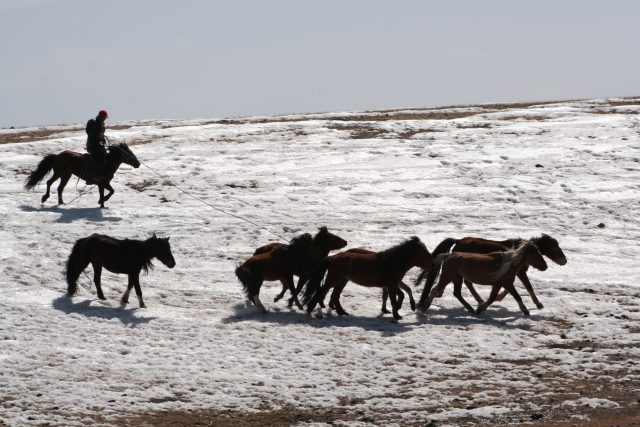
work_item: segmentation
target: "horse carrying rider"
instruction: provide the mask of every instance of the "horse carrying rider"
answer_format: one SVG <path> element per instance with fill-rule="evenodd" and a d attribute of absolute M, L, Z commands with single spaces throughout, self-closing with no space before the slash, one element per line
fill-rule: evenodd
<path fill-rule="evenodd" d="M 86 127 L 87 139 L 86 146 L 86 150 L 91 156 L 93 167 L 89 167 L 86 173 L 87 177 L 89 180 L 98 182 L 103 176 L 106 163 L 106 154 L 107 154 L 105 146 L 106 142 L 105 135 L 105 126 L 104 122 L 108 118 L 108 114 L 106 110 L 100 110 L 98 114 L 95 118 L 88 121 Z"/>

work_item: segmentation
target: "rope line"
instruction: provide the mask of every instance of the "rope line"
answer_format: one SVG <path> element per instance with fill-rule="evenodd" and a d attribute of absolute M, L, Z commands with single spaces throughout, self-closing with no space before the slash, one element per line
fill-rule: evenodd
<path fill-rule="evenodd" d="M 282 236 L 261 225 L 241 216 L 231 213 L 215 206 L 183 189 L 174 183 L 169 179 L 138 159 L 135 159 L 141 164 L 161 178 L 171 186 L 175 188 L 184 194 L 192 198 L 217 211 L 227 215 L 246 222 L 255 226 L 260 229 L 265 231 L 273 235 L 286 242 L 288 242 L 288 240 Z M 110 147 L 117 147 L 126 157 L 131 157 L 129 154 L 117 145 L 110 145 Z"/>

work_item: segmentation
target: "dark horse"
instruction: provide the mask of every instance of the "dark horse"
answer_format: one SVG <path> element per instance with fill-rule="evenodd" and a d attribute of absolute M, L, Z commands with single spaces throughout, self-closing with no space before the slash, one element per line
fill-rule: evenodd
<path fill-rule="evenodd" d="M 88 237 L 77 240 L 68 259 L 66 267 L 66 275 L 69 295 L 75 294 L 77 288 L 76 281 L 84 269 L 91 263 L 94 271 L 94 279 L 99 299 L 104 300 L 105 298 L 101 288 L 101 277 L 102 267 L 113 273 L 128 274 L 128 287 L 121 299 L 121 304 L 127 304 L 131 289 L 134 287 L 139 300 L 140 307 L 145 307 L 140 286 L 139 275 L 141 271 L 148 272 L 149 268 L 153 268 L 152 259 L 157 258 L 169 268 L 173 268 L 176 264 L 170 248 L 169 238 L 158 238 L 155 234 L 150 238 L 144 241 L 127 239 L 120 240 L 104 235 L 94 234 Z"/>
<path fill-rule="evenodd" d="M 64 204 L 62 194 L 65 187 L 73 174 L 84 180 L 91 160 L 89 154 L 83 154 L 71 151 L 64 151 L 58 154 L 51 154 L 44 157 L 26 180 L 25 188 L 30 190 L 46 177 L 49 171 L 53 170 L 53 175 L 47 182 L 46 191 L 41 200 L 43 204 L 49 198 L 51 186 L 57 179 L 61 179 L 58 188 L 58 204 Z M 141 164 L 125 142 L 107 148 L 106 164 L 103 177 L 97 184 L 99 191 L 99 205 L 104 209 L 104 204 L 115 192 L 110 183 L 119 167 L 122 163 L 138 168 Z M 108 195 L 104 195 L 104 188 L 108 189 Z M 89 185 L 95 183 L 87 181 Z"/>
<path fill-rule="evenodd" d="M 306 257 L 296 259 L 293 274 L 299 276 L 298 284 L 287 305 L 291 307 L 295 300 L 295 296 L 301 291 L 302 287 L 307 280 L 309 276 L 323 259 L 328 255 L 330 251 L 340 249 L 347 245 L 347 241 L 329 232 L 327 227 L 322 226 L 313 238 L 310 248 Z M 258 255 L 272 251 L 276 249 L 285 247 L 286 245 L 282 243 L 270 243 L 255 250 L 254 255 Z M 282 292 L 275 297 L 274 302 L 276 302 L 282 298 L 288 289 L 288 284 L 282 281 Z M 286 253 L 292 254 L 294 252 L 290 251 Z"/>
<path fill-rule="evenodd" d="M 459 252 L 480 253 L 485 254 L 493 252 L 505 251 L 516 248 L 523 243 L 526 239 L 517 238 L 498 241 L 485 239 L 474 237 L 466 237 L 461 239 L 447 238 L 437 245 L 433 252 L 433 256 L 435 257 L 452 249 L 452 252 Z M 541 236 L 528 239 L 537 246 L 541 254 L 546 256 L 557 264 L 564 265 L 567 263 L 567 259 L 555 238 L 543 233 Z M 537 308 L 541 310 L 544 306 L 538 299 L 534 291 L 531 283 L 527 275 L 529 265 L 525 264 L 517 274 L 517 276 L 524 285 Z M 478 303 L 484 302 L 473 286 L 472 282 L 465 279 L 464 283 Z M 496 300 L 501 301 L 509 291 L 505 289 L 497 296 Z M 435 279 L 431 277 L 426 280 L 432 283 Z M 417 280 L 422 280 L 426 272 L 422 272 L 422 277 Z M 437 274 L 437 271 L 431 271 L 431 275 Z M 443 295 L 436 295 L 437 298 Z"/>
<path fill-rule="evenodd" d="M 517 248 L 506 251 L 494 252 L 487 254 L 456 252 L 436 256 L 433 268 L 425 285 L 420 301 L 420 309 L 427 310 L 435 297 L 442 294 L 447 285 L 452 282 L 454 283 L 454 295 L 468 311 L 474 314 L 479 314 L 494 302 L 500 289 L 505 288 L 514 298 L 525 316 L 529 316 L 529 312 L 515 288 L 513 283 L 517 274 L 524 265 L 530 265 L 542 271 L 547 270 L 547 265 L 538 248 L 533 242 L 526 241 Z M 462 296 L 461 290 L 464 279 L 480 284 L 492 286 L 491 294 L 486 302 L 482 302 L 475 311 Z M 431 290 L 437 274 L 441 270 L 437 287 Z"/>
<path fill-rule="evenodd" d="M 400 308 L 404 299 L 404 293 L 401 291 L 404 290 L 408 294 L 412 311 L 415 311 L 416 305 L 412 291 L 410 287 L 401 281 L 398 285 L 400 289 L 397 296 L 399 308 Z M 382 313 L 387 314 L 389 313 L 387 306 L 388 295 L 389 295 L 387 288 L 383 288 L 382 299 L 382 305 L 381 309 Z M 375 252 L 364 248 L 354 248 L 347 250 L 347 252 L 362 253 L 373 253 Z M 323 306 L 322 302 L 320 306 Z"/>
<path fill-rule="evenodd" d="M 264 313 L 268 312 L 258 297 L 263 281 L 281 281 L 284 287 L 289 289 L 298 308 L 303 309 L 295 290 L 293 276 L 299 265 L 314 252 L 313 239 L 310 234 L 306 233 L 292 239 L 288 245 L 279 246 L 272 250 L 252 256 L 236 268 L 235 273 L 242 285 L 248 300 L 250 301 Z"/>
<path fill-rule="evenodd" d="M 426 247 L 417 236 L 412 238 L 396 246 L 380 252 L 344 251 L 328 257 L 324 260 L 306 285 L 303 294 L 303 299 L 307 306 L 307 310 L 310 314 L 317 304 L 324 299 L 329 290 L 335 287 L 330 299 L 330 304 L 339 315 L 348 315 L 339 302 L 340 295 L 349 280 L 362 286 L 371 287 L 386 288 L 389 294 L 395 319 L 400 319 L 398 299 L 399 285 L 407 271 L 414 266 L 426 269 L 432 268 L 433 259 Z M 326 279 L 321 283 L 326 272 Z"/>

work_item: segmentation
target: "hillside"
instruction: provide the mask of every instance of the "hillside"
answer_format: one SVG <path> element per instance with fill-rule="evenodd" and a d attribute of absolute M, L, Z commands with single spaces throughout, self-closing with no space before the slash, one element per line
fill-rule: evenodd
<path fill-rule="evenodd" d="M 39 203 L 45 184 L 25 192 L 23 182 L 44 155 L 68 150 L 83 151 L 85 138 L 82 125 L 0 130 L 0 384 L 0 424 L 17 425 L 127 425 L 226 424 L 265 425 L 317 423 L 407 425 L 591 425 L 640 423 L 640 276 L 637 265 L 640 258 L 640 98 L 522 104 L 503 104 L 215 120 L 107 122 L 107 134 L 113 143 L 126 142 L 143 165 L 137 169 L 123 165 L 112 182 L 116 194 L 100 210 L 96 189 L 72 178 L 64 192 L 66 204 L 57 207 L 55 189 L 47 203 Z M 341 302 L 351 315 L 341 318 L 327 308 L 311 315 L 273 300 L 282 287 L 279 283 L 264 283 L 261 293 L 267 316 L 247 304 L 233 269 L 259 246 L 307 232 L 314 234 L 321 225 L 348 241 L 348 246 L 380 251 L 417 235 L 431 250 L 446 237 L 529 238 L 545 233 L 557 238 L 569 262 L 562 267 L 548 260 L 549 270 L 528 272 L 543 309 L 537 309 L 519 281 L 516 286 L 532 316 L 524 317 L 511 297 L 495 303 L 481 316 L 470 315 L 448 289 L 424 315 L 412 312 L 405 301 L 399 322 L 380 314 L 380 291 L 347 284 Z M 67 298 L 64 266 L 75 240 L 98 232 L 118 238 L 146 239 L 153 233 L 169 236 L 177 265 L 171 270 L 160 263 L 140 280 L 147 308 L 139 308 L 133 295 L 125 308 L 118 303 L 127 283 L 126 276 L 102 272 L 106 302 L 97 298 L 90 267 L 81 278 L 79 295 Z M 413 268 L 404 279 L 410 284 L 419 272 Z M 475 303 L 466 289 L 465 300 Z"/>

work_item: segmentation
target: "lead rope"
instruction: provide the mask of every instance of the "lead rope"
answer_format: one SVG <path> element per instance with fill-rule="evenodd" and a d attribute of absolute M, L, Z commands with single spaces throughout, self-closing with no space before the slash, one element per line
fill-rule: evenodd
<path fill-rule="evenodd" d="M 286 242 L 289 242 L 284 237 L 274 232 L 269 229 L 246 218 L 229 212 L 215 206 L 183 189 L 161 174 L 146 164 L 134 158 L 134 159 L 161 178 L 165 180 L 166 183 L 175 188 L 184 194 L 190 197 L 219 212 L 246 222 L 255 226 L 260 229 L 265 231 L 273 235 Z M 117 145 L 111 144 L 108 146 L 117 148 L 126 156 L 132 159 L 132 156 L 120 147 Z"/>

